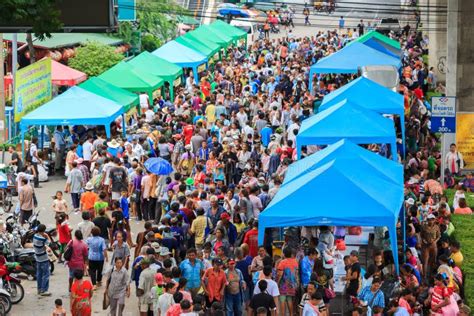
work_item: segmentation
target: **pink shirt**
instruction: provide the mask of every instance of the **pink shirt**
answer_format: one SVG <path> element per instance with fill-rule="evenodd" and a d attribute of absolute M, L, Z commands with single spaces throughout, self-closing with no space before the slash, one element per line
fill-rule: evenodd
<path fill-rule="evenodd" d="M 74 269 L 83 270 L 84 268 L 84 263 L 88 256 L 88 248 L 87 244 L 83 241 L 79 241 L 75 239 L 70 242 L 71 243 L 72 241 L 73 251 L 72 257 L 71 259 L 67 264 L 69 268 L 70 269 Z"/>

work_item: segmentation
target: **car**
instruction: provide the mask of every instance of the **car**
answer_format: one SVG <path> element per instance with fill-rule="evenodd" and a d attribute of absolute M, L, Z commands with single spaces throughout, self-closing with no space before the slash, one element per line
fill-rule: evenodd
<path fill-rule="evenodd" d="M 258 23 L 254 22 L 256 21 L 252 19 L 245 20 L 247 19 L 233 19 L 235 20 L 231 20 L 230 25 L 234 26 L 246 32 L 247 32 L 247 43 L 249 44 L 258 39 L 259 31 L 259 27 Z"/>
<path fill-rule="evenodd" d="M 401 26 L 399 20 L 396 18 L 383 18 L 377 23 L 376 28 L 376 30 L 381 33 L 385 35 L 387 35 L 392 31 L 398 34 L 401 32 Z"/>

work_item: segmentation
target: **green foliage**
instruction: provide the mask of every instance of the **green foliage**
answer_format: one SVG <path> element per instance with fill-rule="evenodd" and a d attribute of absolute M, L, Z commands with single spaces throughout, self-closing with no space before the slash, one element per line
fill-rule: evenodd
<path fill-rule="evenodd" d="M 90 42 L 85 45 L 77 49 L 76 56 L 70 59 L 68 63 L 71 67 L 85 73 L 89 76 L 97 76 L 121 61 L 124 57 L 121 53 L 116 53 L 113 47 L 96 42 Z"/>
<path fill-rule="evenodd" d="M 186 10 L 171 0 L 137 0 L 137 9 L 138 31 L 140 31 L 142 35 L 141 50 L 151 51 L 154 46 L 158 47 L 163 43 L 175 37 L 177 32 L 177 27 L 178 21 L 176 17 L 182 14 L 186 14 Z M 124 21 L 119 23 L 118 34 L 114 35 L 123 39 L 126 43 L 131 44 L 133 41 L 133 35 L 134 27 L 132 22 Z"/>
<path fill-rule="evenodd" d="M 142 37 L 141 44 L 142 50 L 150 52 L 152 52 L 158 48 L 163 43 L 154 36 L 150 34 L 147 34 Z"/>
<path fill-rule="evenodd" d="M 32 31 L 38 39 L 43 39 L 46 37 L 51 37 L 51 33 L 60 30 L 62 26 L 62 23 L 60 19 L 60 11 L 57 9 L 55 0 L 0 0 L 0 20 L 5 21 L 11 25 L 32 25 Z"/>
<path fill-rule="evenodd" d="M 474 216 L 470 215 L 453 215 L 452 218 L 453 225 L 455 226 L 454 238 L 460 242 L 461 246 L 461 251 L 463 254 L 464 259 L 462 267 L 463 274 L 465 277 L 464 290 L 465 288 L 465 296 L 468 306 L 474 307 L 474 240 L 472 237 L 472 230 L 474 226 Z"/>

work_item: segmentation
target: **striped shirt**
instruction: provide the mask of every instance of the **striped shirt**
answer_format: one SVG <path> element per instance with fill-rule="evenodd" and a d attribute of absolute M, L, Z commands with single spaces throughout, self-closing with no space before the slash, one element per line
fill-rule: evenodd
<path fill-rule="evenodd" d="M 35 258 L 36 262 L 45 262 L 49 260 L 49 258 L 47 252 L 46 247 L 49 243 L 48 239 L 39 234 L 35 234 L 33 238 L 33 243 L 35 254 Z"/>

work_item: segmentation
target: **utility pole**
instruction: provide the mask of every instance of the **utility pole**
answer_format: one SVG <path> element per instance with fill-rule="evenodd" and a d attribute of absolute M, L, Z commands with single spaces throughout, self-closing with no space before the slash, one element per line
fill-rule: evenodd
<path fill-rule="evenodd" d="M 3 33 L 0 33 L 1 52 L 0 53 L 0 144 L 3 144 L 5 141 L 5 99 L 4 78 L 4 56 L 3 37 Z"/>

